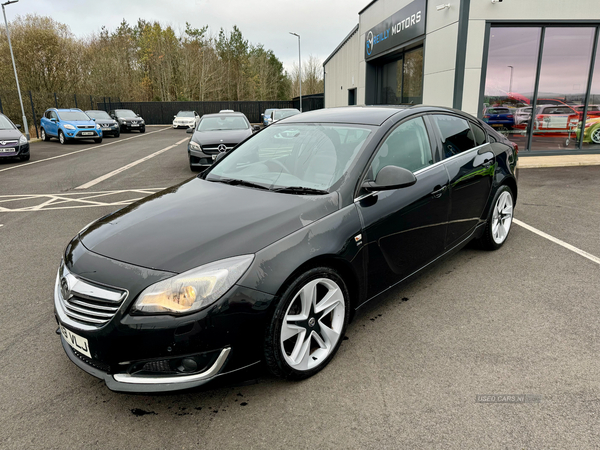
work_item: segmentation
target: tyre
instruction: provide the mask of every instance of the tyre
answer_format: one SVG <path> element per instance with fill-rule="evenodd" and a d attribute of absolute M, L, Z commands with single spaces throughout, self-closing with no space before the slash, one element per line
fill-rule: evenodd
<path fill-rule="evenodd" d="M 140 133 L 145 133 L 145 126 L 144 128 L 140 128 Z"/>
<path fill-rule="evenodd" d="M 67 140 L 62 130 L 59 130 L 58 133 L 59 142 L 63 145 L 67 144 Z"/>
<path fill-rule="evenodd" d="M 600 126 L 598 126 L 596 127 L 590 131 L 590 137 L 592 142 L 596 144 L 600 144 Z"/>
<path fill-rule="evenodd" d="M 480 248 L 487 250 L 497 250 L 503 245 L 507 238 L 512 224 L 513 214 L 514 197 L 511 189 L 507 186 L 501 186 L 496 193 L 492 205 L 483 234 L 479 240 Z"/>
<path fill-rule="evenodd" d="M 48 141 L 50 140 L 50 136 L 47 135 L 44 129 L 45 128 L 41 128 L 41 137 L 42 141 Z"/>
<path fill-rule="evenodd" d="M 94 142 L 100 144 L 98 143 L 102 143 L 103 138 L 96 138 L 98 139 L 94 139 Z"/>
<path fill-rule="evenodd" d="M 21 161 L 29 161 L 30 159 L 30 154 L 25 154 L 27 155 L 20 155 L 19 158 Z"/>
<path fill-rule="evenodd" d="M 298 380 L 310 377 L 325 367 L 333 357 L 338 349 L 343 338 L 350 315 L 350 299 L 347 288 L 343 280 L 334 270 L 324 267 L 320 267 L 309 270 L 298 277 L 286 288 L 279 302 L 266 332 L 265 341 L 265 358 L 268 368 L 274 375 L 285 378 Z"/>
<path fill-rule="evenodd" d="M 191 160 L 189 162 L 190 166 L 190 170 L 193 172 L 199 172 L 201 169 L 201 167 L 196 166 L 192 165 Z"/>
<path fill-rule="evenodd" d="M 120 131 L 115 134 L 114 135 L 115 139 L 116 138 L 120 137 Z"/>

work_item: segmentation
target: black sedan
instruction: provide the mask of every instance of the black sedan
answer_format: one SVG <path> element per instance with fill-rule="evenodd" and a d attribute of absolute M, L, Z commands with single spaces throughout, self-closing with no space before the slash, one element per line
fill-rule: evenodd
<path fill-rule="evenodd" d="M 193 134 L 188 144 L 188 158 L 191 171 L 197 171 L 208 168 L 214 161 L 219 153 L 223 153 L 228 151 L 250 136 L 256 131 L 260 129 L 259 125 L 252 127 L 250 123 L 244 114 L 237 112 L 220 112 L 222 113 L 208 114 L 203 115 L 197 127 L 195 128 L 188 128 L 187 133 Z"/>
<path fill-rule="evenodd" d="M 120 132 L 125 132 L 135 130 L 139 131 L 141 133 L 145 133 L 145 122 L 142 117 L 131 110 L 125 109 L 117 109 L 109 112 L 111 118 L 118 122 Z"/>
<path fill-rule="evenodd" d="M 0 113 L 0 158 L 18 158 L 22 161 L 26 161 L 30 159 L 30 146 L 28 140 L 20 131 L 21 125 L 16 125 L 6 116 Z"/>
<path fill-rule="evenodd" d="M 306 378 L 323 369 L 335 354 L 355 311 L 390 288 L 410 280 L 432 263 L 476 240 L 483 249 L 499 249 L 508 238 L 517 196 L 516 147 L 486 124 L 462 112 L 445 108 L 419 107 L 353 107 L 315 111 L 291 117 L 266 128 L 216 160 L 214 165 L 197 177 L 153 195 L 102 218 L 84 228 L 67 246 L 55 281 L 54 304 L 63 348 L 71 360 L 85 371 L 104 380 L 111 390 L 142 392 L 176 390 L 197 386 L 224 375 L 264 361 L 272 373 L 290 379 Z"/>

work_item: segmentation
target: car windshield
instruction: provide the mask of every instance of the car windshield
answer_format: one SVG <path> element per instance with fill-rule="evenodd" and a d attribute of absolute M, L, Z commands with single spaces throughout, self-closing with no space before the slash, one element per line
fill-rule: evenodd
<path fill-rule="evenodd" d="M 59 111 L 58 113 L 61 120 L 66 121 L 88 121 L 91 119 L 82 111 Z"/>
<path fill-rule="evenodd" d="M 260 185 L 269 189 L 298 188 L 328 190 L 342 178 L 359 153 L 371 131 L 370 129 L 346 125 L 296 124 L 269 127 L 242 144 L 221 162 L 213 167 L 205 177 L 208 181 L 235 180 Z"/>
<path fill-rule="evenodd" d="M 204 132 L 207 131 L 230 130 L 241 130 L 250 128 L 244 117 L 237 115 L 239 116 L 226 115 L 228 116 L 220 116 L 206 117 L 202 119 L 198 127 L 198 131 Z"/>
<path fill-rule="evenodd" d="M 277 110 L 273 112 L 274 118 L 274 120 L 280 120 L 300 113 L 300 111 L 294 110 Z"/>
<path fill-rule="evenodd" d="M 92 110 L 90 111 L 86 111 L 86 113 L 89 117 L 97 119 L 112 120 L 112 119 L 108 114 L 107 112 L 103 111 L 96 110 Z"/>
<path fill-rule="evenodd" d="M 194 117 L 194 113 L 191 111 L 181 111 L 177 113 L 177 117 Z"/>
<path fill-rule="evenodd" d="M 11 122 L 5 117 L 1 115 L 0 116 L 0 130 L 13 130 L 14 128 Z"/>
<path fill-rule="evenodd" d="M 130 110 L 117 110 L 116 109 L 115 114 L 117 117 L 126 118 L 133 118 L 137 117 L 136 113 Z"/>

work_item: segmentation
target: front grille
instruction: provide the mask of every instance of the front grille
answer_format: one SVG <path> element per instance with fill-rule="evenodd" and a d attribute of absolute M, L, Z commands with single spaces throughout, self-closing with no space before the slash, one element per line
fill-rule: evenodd
<path fill-rule="evenodd" d="M 104 372 L 110 372 L 110 366 L 106 364 L 96 361 L 82 354 L 76 350 L 72 348 L 71 349 L 76 357 L 83 361 L 84 363 Z"/>
<path fill-rule="evenodd" d="M 117 312 L 127 296 L 128 292 L 117 288 L 108 287 L 97 285 L 77 277 L 72 274 L 64 267 L 62 277 L 58 280 L 57 293 L 60 297 L 66 315 L 75 321 L 98 326 L 102 326 L 111 320 Z"/>
<path fill-rule="evenodd" d="M 202 151 L 206 154 L 214 154 L 219 153 L 219 151 L 218 146 L 222 144 L 213 144 L 211 145 L 202 145 Z M 226 151 L 228 151 L 232 149 L 237 144 L 227 143 L 223 145 L 227 146 L 226 147 Z"/>
<path fill-rule="evenodd" d="M 177 372 L 170 367 L 169 361 L 165 360 L 160 360 L 158 361 L 154 361 L 148 362 L 142 367 L 141 371 L 156 372 Z"/>
<path fill-rule="evenodd" d="M 81 129 L 92 129 L 96 127 L 93 125 L 85 126 L 87 125 L 79 125 L 78 128 Z"/>
<path fill-rule="evenodd" d="M 12 141 L 0 141 L 0 147 L 14 147 L 18 145 L 18 141 L 16 140 Z"/>

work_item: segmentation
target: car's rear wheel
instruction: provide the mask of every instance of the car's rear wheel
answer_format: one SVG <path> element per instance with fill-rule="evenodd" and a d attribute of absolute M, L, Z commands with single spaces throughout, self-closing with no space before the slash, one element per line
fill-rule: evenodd
<path fill-rule="evenodd" d="M 41 139 L 44 141 L 48 141 L 50 140 L 50 136 L 47 135 L 44 128 L 41 128 Z"/>
<path fill-rule="evenodd" d="M 349 318 L 350 310 L 349 293 L 343 280 L 334 270 L 324 267 L 319 267 L 310 270 L 297 277 L 287 288 L 283 294 L 267 330 L 265 341 L 265 357 L 269 370 L 275 375 L 290 379 L 302 379 L 310 377 L 326 366 L 336 353 L 344 335 Z"/>
<path fill-rule="evenodd" d="M 507 186 L 501 186 L 498 190 L 495 196 L 482 237 L 479 240 L 480 245 L 483 249 L 490 250 L 494 250 L 498 249 L 503 245 L 507 238 L 513 221 L 514 203 L 514 198 L 511 189 Z"/>
<path fill-rule="evenodd" d="M 600 144 L 600 126 L 597 126 L 595 129 L 591 130 L 590 136 L 593 143 Z"/>
<path fill-rule="evenodd" d="M 59 130 L 58 135 L 59 140 L 60 144 L 65 145 L 67 142 L 67 140 L 62 130 Z"/>

